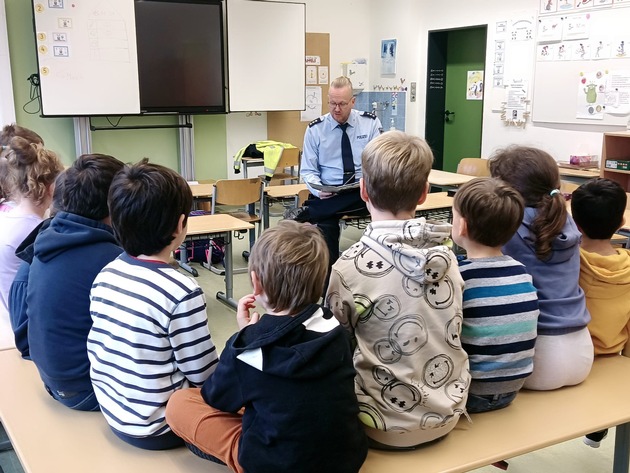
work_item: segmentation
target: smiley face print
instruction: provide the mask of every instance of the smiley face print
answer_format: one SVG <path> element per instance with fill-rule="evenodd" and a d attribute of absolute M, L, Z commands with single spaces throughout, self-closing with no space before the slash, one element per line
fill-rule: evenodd
<path fill-rule="evenodd" d="M 379 278 L 385 276 L 393 270 L 394 266 L 373 250 L 367 247 L 366 246 L 361 253 L 355 257 L 354 261 L 356 269 L 359 273 L 368 277 Z"/>
<path fill-rule="evenodd" d="M 387 407 L 399 412 L 409 412 L 422 402 L 425 397 L 418 388 L 398 380 L 389 369 L 383 366 L 375 366 L 373 369 L 373 376 L 376 382 L 382 385 L 381 397 Z"/>
<path fill-rule="evenodd" d="M 404 356 L 409 356 L 418 352 L 428 342 L 428 335 L 424 319 L 418 315 L 410 315 L 402 317 L 393 324 L 390 329 L 388 334 L 388 338 L 378 340 L 374 345 L 373 349 L 375 354 L 382 363 L 389 364 L 396 363 Z"/>
<path fill-rule="evenodd" d="M 454 364 L 452 359 L 443 353 L 432 358 L 425 364 L 424 369 L 423 380 L 426 385 L 434 389 L 439 388 L 448 382 L 454 370 Z"/>

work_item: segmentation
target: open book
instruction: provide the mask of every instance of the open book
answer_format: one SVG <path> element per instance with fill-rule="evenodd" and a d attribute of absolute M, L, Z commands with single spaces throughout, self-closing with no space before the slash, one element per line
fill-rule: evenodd
<path fill-rule="evenodd" d="M 312 187 L 320 191 L 334 193 L 341 193 L 350 191 L 356 189 L 358 189 L 359 185 L 359 181 L 348 184 L 340 185 L 336 186 L 332 185 L 311 184 Z"/>

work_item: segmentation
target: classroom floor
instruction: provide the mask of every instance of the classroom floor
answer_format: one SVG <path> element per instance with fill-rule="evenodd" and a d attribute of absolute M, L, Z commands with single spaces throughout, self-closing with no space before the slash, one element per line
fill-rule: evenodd
<path fill-rule="evenodd" d="M 612 470 L 614 443 L 614 428 L 598 450 L 584 445 L 581 438 L 574 439 L 558 445 L 507 460 L 509 464 L 508 473 L 600 473 Z M 210 331 L 215 344 L 219 350 L 223 349 L 225 342 L 237 329 L 234 311 L 217 300 L 215 296 L 218 291 L 223 291 L 225 287 L 223 277 L 212 273 L 195 264 L 199 272 L 198 282 L 206 294 L 208 315 Z M 14 451 L 0 452 L 0 473 L 24 473 Z M 237 299 L 251 290 L 247 273 L 234 275 L 234 296 Z M 349 227 L 343 230 L 341 240 L 341 250 L 345 249 L 358 240 L 363 230 Z M 246 238 L 240 239 L 234 238 L 234 267 L 241 267 L 247 265 L 240 255 L 248 246 Z M 502 470 L 491 466 L 473 470 L 478 473 L 498 473 Z M 6 439 L 6 434 L 0 425 L 0 442 Z M 281 213 L 281 209 L 272 209 L 272 213 Z M 271 224 L 277 221 L 279 217 L 272 217 Z M 592 404 L 596 409 L 597 403 L 595 399 Z"/>

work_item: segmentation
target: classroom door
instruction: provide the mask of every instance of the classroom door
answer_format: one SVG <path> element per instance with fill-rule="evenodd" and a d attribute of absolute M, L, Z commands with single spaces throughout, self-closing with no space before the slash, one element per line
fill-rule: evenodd
<path fill-rule="evenodd" d="M 487 26 L 478 26 L 469 28 L 441 31 L 429 32 L 428 51 L 426 121 L 425 122 L 425 138 L 434 151 L 435 159 L 434 168 L 455 172 L 461 157 L 481 157 L 481 143 L 484 81 L 483 74 L 485 63 Z"/>

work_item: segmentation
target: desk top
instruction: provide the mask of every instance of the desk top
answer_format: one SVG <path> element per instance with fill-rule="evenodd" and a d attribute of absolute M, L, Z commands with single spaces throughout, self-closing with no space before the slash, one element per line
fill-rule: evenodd
<path fill-rule="evenodd" d="M 426 201 L 416 207 L 416 211 L 422 211 L 439 209 L 448 208 L 452 207 L 454 198 L 449 196 L 447 192 L 440 192 L 436 193 L 431 193 L 427 194 Z"/>
<path fill-rule="evenodd" d="M 203 234 L 222 233 L 234 231 L 247 230 L 253 229 L 254 225 L 251 224 L 227 214 L 216 214 L 212 215 L 205 215 L 189 217 L 188 221 L 187 236 L 198 235 Z"/>
<path fill-rule="evenodd" d="M 213 196 L 214 184 L 210 183 L 199 183 L 197 184 L 189 184 L 194 198 L 199 197 L 204 197 Z"/>
<path fill-rule="evenodd" d="M 566 168 L 559 166 L 559 170 L 560 176 L 579 177 L 586 179 L 594 178 L 595 177 L 599 177 L 600 173 L 599 169 L 584 169 Z"/>
<path fill-rule="evenodd" d="M 478 176 L 473 176 L 461 174 L 439 170 L 431 169 L 428 180 L 430 184 L 437 186 L 458 186 L 463 184 L 477 177 Z"/>
<path fill-rule="evenodd" d="M 630 421 L 630 404 L 627 399 L 627 393 L 630 388 L 630 359 L 622 356 L 597 357 L 590 375 L 582 384 L 551 391 L 520 391 L 513 403 L 505 409 L 471 415 L 472 425 L 463 416 L 453 431 L 437 443 L 409 452 L 401 451 L 389 452 L 370 449 L 367 460 L 360 471 L 364 473 L 381 473 L 386 471 L 436 473 L 449 473 L 464 472 L 578 437 L 590 432 Z M 592 405 L 597 398 L 597 409 Z"/>
<path fill-rule="evenodd" d="M 281 185 L 271 186 L 264 187 L 264 191 L 269 197 L 276 198 L 289 197 L 297 195 L 301 190 L 307 189 L 306 184 L 302 183 L 296 184 Z"/>

